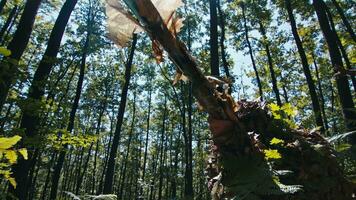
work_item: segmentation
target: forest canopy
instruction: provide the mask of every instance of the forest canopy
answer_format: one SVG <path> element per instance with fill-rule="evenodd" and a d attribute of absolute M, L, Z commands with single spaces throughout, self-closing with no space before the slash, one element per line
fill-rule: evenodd
<path fill-rule="evenodd" d="M 284 199 L 347 200 L 356 198 L 356 111 L 355 107 L 356 69 L 355 1 L 347 0 L 211 0 L 207 1 L 191 0 L 55 0 L 51 1 L 33 0 L 0 1 L 0 199 L 129 199 L 198 199 L 276 200 Z"/>

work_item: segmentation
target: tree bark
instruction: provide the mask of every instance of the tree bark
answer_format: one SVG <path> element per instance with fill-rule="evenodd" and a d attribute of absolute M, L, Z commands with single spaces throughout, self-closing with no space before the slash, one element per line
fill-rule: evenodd
<path fill-rule="evenodd" d="M 343 115 L 345 122 L 346 128 L 350 131 L 355 130 L 356 126 L 354 121 L 356 118 L 356 114 L 354 104 L 346 74 L 344 72 L 343 62 L 337 43 L 336 44 L 337 37 L 336 33 L 332 31 L 327 15 L 326 7 L 325 3 L 321 0 L 313 0 L 313 6 L 316 12 L 320 26 L 327 43 L 329 51 L 331 62 L 333 67 L 334 73 L 339 74 L 335 76 L 338 93 Z M 356 144 L 356 136 L 351 136 L 351 140 L 352 144 Z"/>
<path fill-rule="evenodd" d="M 137 40 L 137 36 L 135 33 L 134 35 L 129 57 L 125 67 L 125 82 L 122 90 L 120 103 L 119 107 L 119 111 L 117 116 L 117 120 L 116 127 L 112 144 L 109 157 L 108 163 L 105 175 L 104 187 L 103 192 L 105 194 L 111 194 L 112 192 L 112 187 L 115 168 L 115 160 L 119 143 L 121 136 L 121 130 L 125 109 L 126 105 L 127 95 L 129 87 L 131 75 L 131 71 L 134 53 L 136 46 Z"/>
<path fill-rule="evenodd" d="M 256 77 L 257 84 L 259 89 L 259 94 L 262 101 L 263 99 L 263 92 L 262 85 L 255 61 L 253 52 L 251 44 L 249 39 L 249 35 L 248 31 L 247 22 L 245 11 L 245 6 L 243 2 L 240 3 L 240 4 L 242 11 L 243 20 L 244 20 L 245 37 L 248 47 L 251 60 L 252 64 Z"/>
<path fill-rule="evenodd" d="M 217 9 L 216 0 L 209 0 L 210 10 L 210 63 L 211 75 L 216 77 L 220 76 L 219 67 L 219 61 L 218 42 L 218 32 L 217 28 L 218 24 L 217 17 Z"/>
<path fill-rule="evenodd" d="M 4 104 L 9 90 L 11 85 L 15 78 L 17 71 L 17 64 L 22 56 L 29 41 L 36 15 L 42 0 L 31 0 L 26 2 L 25 7 L 14 36 L 11 41 L 7 47 L 11 52 L 10 58 L 5 58 L 1 61 L 1 65 L 9 65 L 6 69 L 4 67 L 0 68 L 0 78 L 3 82 L 0 85 L 0 110 L 2 110 Z M 15 63 L 10 61 L 11 60 L 15 61 Z"/>
<path fill-rule="evenodd" d="M 306 54 L 301 40 L 298 33 L 297 26 L 296 22 L 294 18 L 291 2 L 290 0 L 285 0 L 286 10 L 287 10 L 290 23 L 292 31 L 298 50 L 302 64 L 304 75 L 305 75 L 309 91 L 310 96 L 312 103 L 312 107 L 314 114 L 315 121 L 317 126 L 322 127 L 322 131 L 323 133 L 325 129 L 323 121 L 322 114 L 320 109 L 320 105 L 316 91 L 315 84 L 312 76 L 310 70 Z"/>

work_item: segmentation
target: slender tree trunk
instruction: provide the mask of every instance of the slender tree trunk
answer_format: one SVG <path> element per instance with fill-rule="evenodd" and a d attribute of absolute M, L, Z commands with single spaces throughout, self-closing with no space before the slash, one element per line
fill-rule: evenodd
<path fill-rule="evenodd" d="M 40 199 L 43 200 L 47 199 L 46 198 L 47 191 L 49 183 L 50 183 L 50 179 L 51 171 L 53 164 L 55 161 L 57 157 L 57 153 L 55 152 L 53 153 L 52 154 L 51 159 L 49 163 L 48 164 L 47 169 L 47 173 L 45 181 L 43 188 L 43 191 L 42 191 Z"/>
<path fill-rule="evenodd" d="M 113 179 L 114 175 L 115 167 L 115 160 L 120 139 L 121 135 L 121 130 L 125 109 L 126 105 L 127 95 L 129 87 L 131 75 L 131 70 L 133 59 L 134 53 L 136 46 L 137 40 L 137 36 L 138 35 L 134 34 L 131 48 L 129 58 L 126 64 L 125 73 L 125 82 L 122 91 L 120 103 L 119 110 L 117 117 L 116 129 L 115 130 L 113 141 L 111 148 L 108 162 L 108 166 L 105 175 L 105 179 L 103 193 L 106 194 L 111 194 L 112 192 Z"/>
<path fill-rule="evenodd" d="M 150 124 L 151 108 L 152 90 L 151 84 L 150 86 L 149 84 L 148 98 L 148 106 L 147 119 L 146 124 L 147 122 L 146 132 L 144 152 L 144 157 L 142 171 L 143 169 L 142 178 L 141 177 L 143 183 L 144 181 L 145 183 L 146 171 L 147 156 L 148 152 L 148 144 L 150 128 Z M 143 191 L 141 191 L 141 195 L 143 195 Z M 149 76 L 148 79 L 150 78 Z"/>
<path fill-rule="evenodd" d="M 42 0 L 30 0 L 26 2 L 25 7 L 16 31 L 12 39 L 7 48 L 12 52 L 9 58 L 5 58 L 1 61 L 1 65 L 9 65 L 6 68 L 2 67 L 0 69 L 0 78 L 3 82 L 0 85 L 0 109 L 1 111 L 5 101 L 9 90 L 12 83 L 15 79 L 17 72 L 17 64 L 13 63 L 14 62 L 9 62 L 9 59 L 17 60 L 15 61 L 18 62 L 22 56 L 29 41 L 36 15 Z M 24 189 L 19 184 L 18 190 Z M 11 192 L 14 189 L 10 189 Z"/>
<path fill-rule="evenodd" d="M 72 106 L 71 110 L 68 124 L 67 129 L 68 132 L 71 133 L 74 127 L 75 116 L 79 105 L 79 101 L 81 96 L 83 83 L 84 79 L 86 62 L 87 52 L 89 47 L 90 35 L 90 31 L 88 31 L 83 49 L 82 59 L 81 62 L 79 78 L 77 84 L 76 92 L 74 100 Z M 58 186 L 61 172 L 65 159 L 67 146 L 63 148 L 65 149 L 60 152 L 58 160 L 53 173 L 52 179 L 52 183 L 50 195 L 50 200 L 55 200 L 57 195 Z"/>
<path fill-rule="evenodd" d="M 322 133 L 325 129 L 322 116 L 322 113 L 320 109 L 320 105 L 317 94 L 314 81 L 312 76 L 310 70 L 306 54 L 302 44 L 302 42 L 299 36 L 295 19 L 293 13 L 291 2 L 290 0 L 285 0 L 285 3 L 288 14 L 289 19 L 292 31 L 298 50 L 302 64 L 304 75 L 305 75 L 309 91 L 310 97 L 312 101 L 312 107 L 314 114 L 316 125 L 323 128 L 323 129 Z"/>
<path fill-rule="evenodd" d="M 340 7 L 339 3 L 335 0 L 331 0 L 334 5 L 335 6 L 337 11 L 341 18 L 347 30 L 351 37 L 354 41 L 355 43 L 356 41 L 356 35 L 352 28 L 352 26 L 347 19 L 344 13 L 342 8 Z"/>
<path fill-rule="evenodd" d="M 210 61 L 211 75 L 214 76 L 220 76 L 219 67 L 219 61 L 218 42 L 218 32 L 217 28 L 218 24 L 217 17 L 217 4 L 216 0 L 209 0 L 210 6 Z"/>
<path fill-rule="evenodd" d="M 324 121 L 324 126 L 327 131 L 329 129 L 328 120 L 325 110 L 325 100 L 323 91 L 320 77 L 319 72 L 318 66 L 315 59 L 313 52 L 312 54 L 313 64 L 314 64 L 316 76 L 318 85 L 319 97 L 320 97 L 321 109 Z"/>
<path fill-rule="evenodd" d="M 123 195 L 126 179 L 127 172 L 126 174 L 127 169 L 127 165 L 129 161 L 130 149 L 132 140 L 135 133 L 134 129 L 136 113 L 136 93 L 134 93 L 133 107 L 132 114 L 132 120 L 131 122 L 127 145 L 126 154 L 124 158 L 123 159 L 124 164 L 123 169 L 121 175 L 121 182 L 119 185 L 121 186 L 119 190 L 118 197 L 118 199 L 123 199 Z"/>
<path fill-rule="evenodd" d="M 166 126 L 167 110 L 167 101 L 165 97 L 164 104 L 164 108 L 162 120 L 162 125 L 160 142 L 159 167 L 159 176 L 158 193 L 158 200 L 161 200 L 162 198 L 163 185 L 163 181 L 164 173 L 163 175 L 164 162 L 163 158 L 164 152 L 164 138 Z"/>
<path fill-rule="evenodd" d="M 259 74 L 257 68 L 253 53 L 252 46 L 249 39 L 249 34 L 247 25 L 247 21 L 245 13 L 245 6 L 243 2 L 241 2 L 240 6 L 241 6 L 244 23 L 245 34 L 245 38 L 248 46 L 250 56 L 253 68 L 255 73 L 257 83 L 259 90 L 259 94 L 262 101 L 263 99 L 263 92 L 262 85 Z"/>
<path fill-rule="evenodd" d="M 0 14 L 1 14 L 7 2 L 7 0 L 1 0 L 0 3 Z"/>
<path fill-rule="evenodd" d="M 222 62 L 224 69 L 226 77 L 229 78 L 231 77 L 229 71 L 229 65 L 227 61 L 225 49 L 225 44 L 224 46 L 225 40 L 225 15 L 221 8 L 221 5 L 220 0 L 216 0 L 218 12 L 219 14 L 219 24 L 221 29 L 220 44 L 221 54 Z"/>
<path fill-rule="evenodd" d="M 39 173 L 40 167 L 40 165 L 38 165 L 35 171 L 35 175 L 34 176 L 31 184 L 30 185 L 31 187 L 29 193 L 29 200 L 33 200 L 37 189 L 37 184 L 36 184 Z"/>
<path fill-rule="evenodd" d="M 100 139 L 98 137 L 97 140 L 95 150 L 93 165 L 92 177 L 91 190 L 91 194 L 95 194 L 95 187 L 96 181 L 97 163 L 97 159 L 99 151 L 99 143 Z M 107 105 L 108 92 L 106 96 L 100 112 L 99 114 L 97 127 L 96 128 L 96 135 L 99 136 L 101 128 L 101 124 L 102 118 L 106 109 Z"/>
<path fill-rule="evenodd" d="M 18 10 L 18 5 L 15 5 L 10 12 L 7 18 L 5 23 L 2 27 L 0 31 L 0 42 L 1 44 L 4 39 L 5 34 L 9 27 L 10 27 L 11 23 L 16 15 L 16 14 Z"/>
<path fill-rule="evenodd" d="M 261 21 L 259 21 L 260 29 L 261 35 L 262 33 L 263 39 L 264 41 L 262 42 L 265 48 L 268 60 L 268 64 L 270 72 L 272 83 L 273 91 L 274 91 L 277 103 L 277 105 L 281 106 L 282 104 L 281 98 L 280 97 L 280 93 L 278 87 L 277 81 L 274 69 L 273 60 L 271 54 L 268 40 L 266 34 L 265 29 Z"/>
<path fill-rule="evenodd" d="M 343 117 L 345 121 L 346 128 L 351 131 L 355 130 L 356 126 L 354 121 L 356 118 L 356 114 L 354 104 L 351 93 L 348 80 L 347 81 L 347 76 L 343 73 L 344 71 L 342 59 L 336 40 L 337 34 L 333 32 L 331 26 L 330 28 L 330 23 L 327 16 L 326 7 L 325 3 L 321 0 L 313 0 L 313 4 L 315 11 L 316 11 L 320 26 L 326 40 L 328 47 L 332 65 L 335 73 L 339 74 L 335 76 L 338 93 L 343 114 Z M 356 144 L 356 137 L 351 136 L 352 144 Z"/>
<path fill-rule="evenodd" d="M 28 100 L 34 100 L 39 101 L 43 97 L 45 89 L 46 81 L 49 74 L 53 65 L 47 59 L 51 58 L 56 57 L 64 31 L 66 25 L 69 19 L 71 13 L 76 3 L 76 0 L 67 0 L 61 10 L 51 34 L 47 47 L 46 51 L 40 64 L 35 73 L 32 83 L 30 87 L 28 96 Z M 21 128 L 25 129 L 26 136 L 31 137 L 37 136 L 38 126 L 40 122 L 39 116 L 41 112 L 37 110 L 35 114 L 31 109 L 31 113 L 24 111 L 21 122 Z M 24 181 L 28 174 L 27 162 L 31 162 L 30 160 L 26 161 L 22 159 L 15 167 L 15 177 L 18 183 L 18 186 L 14 193 L 18 196 L 26 192 L 27 187 L 23 186 Z M 13 190 L 10 186 L 10 191 Z"/>
<path fill-rule="evenodd" d="M 186 146 L 187 150 L 187 158 L 188 156 L 186 170 L 187 186 L 186 190 L 187 189 L 191 199 L 194 199 L 193 180 L 193 148 L 192 143 L 193 137 L 192 139 L 193 134 L 192 119 L 192 114 L 193 116 L 192 109 L 193 100 L 192 91 L 192 85 L 189 81 L 188 88 L 188 102 L 187 106 L 188 118 L 188 130 L 187 134 L 188 138 Z"/>
<path fill-rule="evenodd" d="M 326 9 L 327 15 L 328 17 L 330 22 L 330 26 L 333 32 L 335 33 L 336 37 L 336 42 L 340 50 L 342 56 L 345 62 L 346 68 L 347 69 L 349 70 L 353 68 L 352 67 L 349 59 L 345 49 L 337 33 L 333 19 L 332 15 L 327 6 Z M 354 88 L 355 93 L 356 91 L 356 80 L 355 76 L 352 76 L 350 77 Z"/>
<path fill-rule="evenodd" d="M 79 193 L 81 186 L 83 182 L 84 177 L 87 170 L 89 161 L 91 157 L 91 155 L 92 149 L 94 144 L 92 143 L 89 148 L 88 150 L 88 154 L 84 163 L 84 166 L 79 165 L 78 171 L 78 175 L 76 183 L 75 192 L 76 195 L 79 195 Z M 83 170 L 81 173 L 81 168 L 83 168 Z M 84 149 L 83 150 L 84 152 Z"/>
<path fill-rule="evenodd" d="M 2 41 L 0 43 L 3 47 L 4 46 L 7 38 L 13 27 L 16 23 L 16 21 L 23 8 L 21 7 L 19 7 L 15 14 L 15 16 L 14 16 L 12 21 L 11 21 L 9 26 L 7 30 L 5 32 L 2 38 Z"/>

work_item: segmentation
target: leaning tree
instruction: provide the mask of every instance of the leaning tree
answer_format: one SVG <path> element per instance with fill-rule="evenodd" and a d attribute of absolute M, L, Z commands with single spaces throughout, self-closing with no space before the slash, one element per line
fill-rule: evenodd
<path fill-rule="evenodd" d="M 299 200 L 303 199 L 324 200 L 346 200 L 354 198 L 356 186 L 346 178 L 343 170 L 338 163 L 333 149 L 317 130 L 309 131 L 295 128 L 288 119 L 289 109 L 282 109 L 278 106 L 268 106 L 263 102 L 242 100 L 235 102 L 228 92 L 228 84 L 216 78 L 203 75 L 196 61 L 188 51 L 184 43 L 179 40 L 177 33 L 182 25 L 182 20 L 175 16 L 175 10 L 182 4 L 181 0 L 122 0 L 126 5 L 121 4 L 116 0 L 107 0 L 107 11 L 110 36 L 117 45 L 124 46 L 131 37 L 133 33 L 143 31 L 147 33 L 152 41 L 154 54 L 160 61 L 165 50 L 177 69 L 177 78 L 187 77 L 192 85 L 192 93 L 199 103 L 209 115 L 208 121 L 210 127 L 212 140 L 207 165 L 208 185 L 213 199 L 228 199 L 233 198 L 240 199 Z"/>

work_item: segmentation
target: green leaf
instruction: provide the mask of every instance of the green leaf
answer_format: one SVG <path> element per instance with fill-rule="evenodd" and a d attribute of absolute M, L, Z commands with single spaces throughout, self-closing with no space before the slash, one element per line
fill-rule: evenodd
<path fill-rule="evenodd" d="M 276 159 L 278 159 L 282 158 L 281 154 L 277 151 L 279 150 L 267 149 L 269 150 L 264 150 L 265 158 L 267 160 Z"/>
<path fill-rule="evenodd" d="M 21 140 L 21 136 L 15 135 L 17 136 L 14 136 L 10 138 L 6 138 L 4 137 L 0 138 L 0 151 L 2 150 L 6 150 L 12 147 L 20 140 Z"/>
<path fill-rule="evenodd" d="M 25 160 L 29 159 L 28 158 L 28 154 L 27 149 L 23 148 L 17 151 L 22 155 Z"/>
<path fill-rule="evenodd" d="M 7 150 L 9 151 L 5 151 L 5 155 L 6 159 L 8 159 L 11 164 L 15 164 L 17 161 L 18 156 L 17 155 L 16 151 L 12 150 Z"/>
<path fill-rule="evenodd" d="M 272 112 L 279 111 L 280 109 L 280 107 L 276 104 L 272 103 L 269 105 Z"/>
<path fill-rule="evenodd" d="M 11 51 L 4 47 L 0 47 L 0 54 L 4 55 L 6 57 L 11 55 Z"/>
<path fill-rule="evenodd" d="M 274 137 L 270 142 L 270 145 L 273 145 L 284 144 L 284 140 L 279 139 Z"/>

